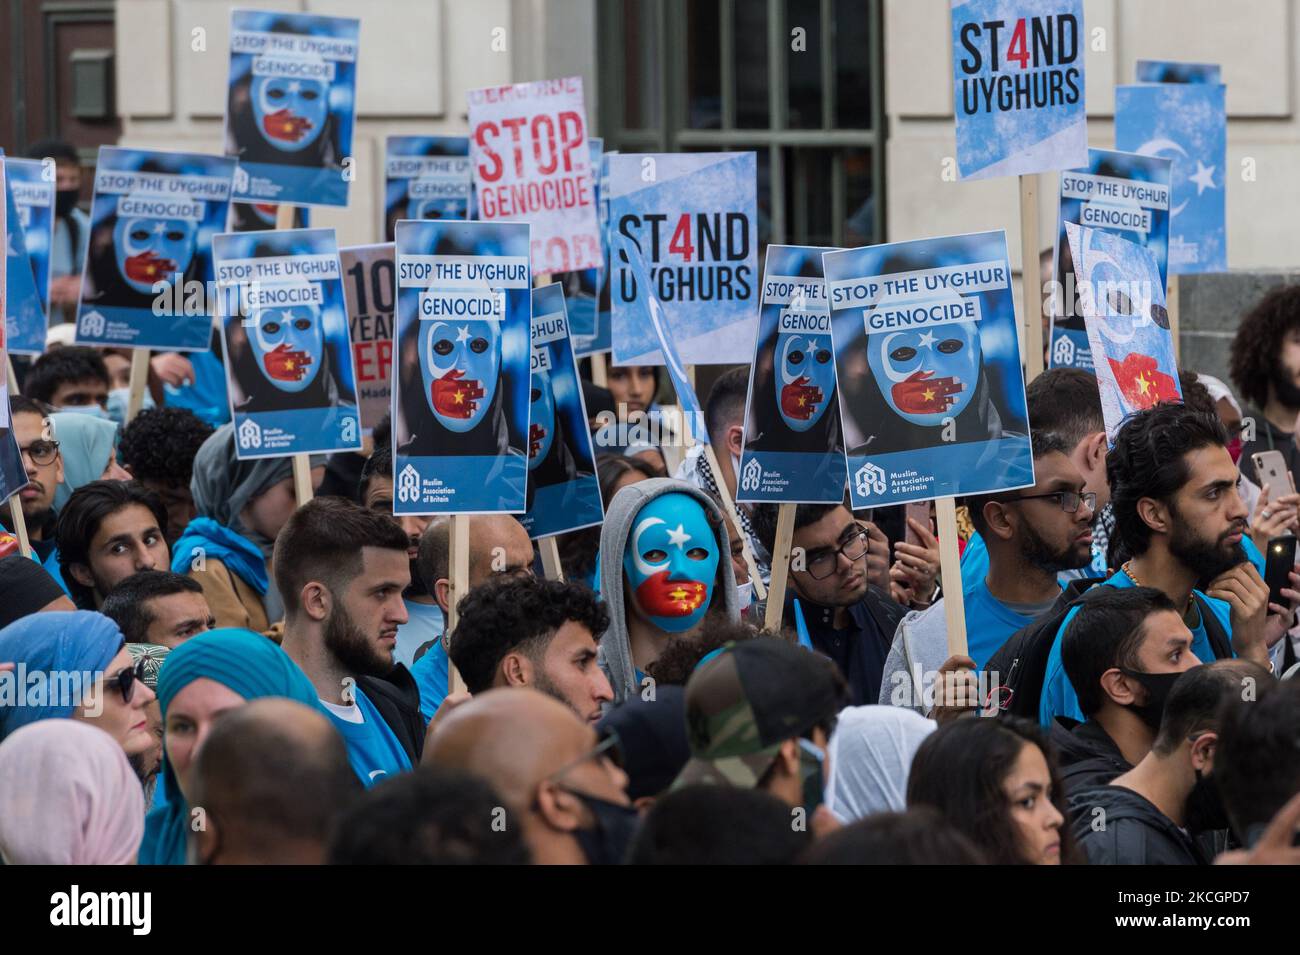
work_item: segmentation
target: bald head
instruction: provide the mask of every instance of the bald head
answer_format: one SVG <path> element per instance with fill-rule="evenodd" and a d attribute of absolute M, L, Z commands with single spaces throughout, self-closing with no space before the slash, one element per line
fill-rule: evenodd
<path fill-rule="evenodd" d="M 494 576 L 511 575 L 527 571 L 533 564 L 533 549 L 528 534 L 518 520 L 506 513 L 470 516 L 469 534 L 470 546 L 469 573 L 469 588 L 473 589 Z M 428 591 L 433 594 L 445 611 L 450 571 L 449 541 L 451 521 L 446 516 L 435 519 L 424 532 L 419 545 L 417 569 Z"/>

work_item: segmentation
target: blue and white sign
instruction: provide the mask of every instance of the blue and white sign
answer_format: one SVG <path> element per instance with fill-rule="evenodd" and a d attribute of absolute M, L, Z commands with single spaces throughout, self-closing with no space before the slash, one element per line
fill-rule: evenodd
<path fill-rule="evenodd" d="M 952 0 L 951 12 L 954 101 L 958 169 L 962 179 L 984 179 L 1084 166 L 1087 160 L 1084 69 L 1085 37 L 1082 0 Z"/>
<path fill-rule="evenodd" d="M 352 18 L 233 9 L 231 16 L 230 64 L 225 123 L 225 154 L 239 160 L 234 196 L 243 201 L 335 206 L 347 206 L 356 108 L 356 76 L 360 21 Z"/>
<path fill-rule="evenodd" d="M 849 483 L 854 509 L 950 496 L 987 493 L 1033 485 L 1033 464 L 1005 233 L 1001 230 L 880 245 L 825 253 L 823 260 L 830 310 Z"/>
<path fill-rule="evenodd" d="M 552 274 L 552 280 L 563 286 L 574 347 L 579 355 L 591 354 L 591 345 L 597 335 L 598 299 L 607 268 L 599 267 Z M 601 181 L 598 173 L 593 184 L 598 226 L 601 236 L 601 262 L 608 261 L 607 240 L 604 227 L 607 220 L 607 203 L 602 202 Z M 597 171 L 602 169 L 603 140 L 598 138 L 588 139 L 592 170 Z M 579 350 L 579 342 L 588 347 Z"/>
<path fill-rule="evenodd" d="M 222 234 L 213 240 L 222 321 L 229 394 L 236 433 L 236 451 L 240 459 L 361 449 L 361 425 L 357 402 L 355 376 L 337 244 L 333 228 Z"/>
<path fill-rule="evenodd" d="M 596 525 L 603 521 L 603 510 L 589 426 L 566 314 L 564 289 L 557 283 L 535 289 L 532 294 L 530 417 L 528 443 L 528 509 L 520 521 L 533 539 Z"/>
<path fill-rule="evenodd" d="M 445 136 L 389 136 L 386 140 L 385 173 L 385 221 L 386 241 L 393 242 L 396 223 L 402 219 L 445 219 L 464 220 L 470 218 L 472 180 L 468 138 Z"/>
<path fill-rule="evenodd" d="M 53 184 L 40 181 L 41 163 L 7 159 L 2 160 L 6 171 L 4 193 L 6 236 L 4 260 L 7 284 L 7 297 L 3 314 L 8 351 L 18 354 L 37 355 L 44 350 L 47 324 L 48 258 L 52 224 Z M 28 248 L 26 225 L 33 222 L 33 238 L 39 245 L 43 239 L 45 285 L 38 281 L 35 262 Z M 35 167 L 35 182 L 23 181 L 19 163 L 28 168 Z M 33 197 L 40 202 L 35 207 L 31 203 Z M 19 205 L 19 198 L 27 200 L 24 205 Z"/>
<path fill-rule="evenodd" d="M 599 165 L 600 173 L 597 181 L 596 196 L 599 229 L 601 234 L 603 267 L 599 270 L 599 278 L 595 308 L 588 327 L 585 323 L 572 325 L 572 339 L 575 352 L 578 358 L 597 353 L 606 353 L 611 350 L 612 320 L 610 252 L 610 195 L 609 176 L 610 158 L 617 152 L 602 152 Z"/>
<path fill-rule="evenodd" d="M 665 364 L 649 316 L 650 292 L 671 315 L 677 349 L 686 364 L 747 363 L 751 356 L 758 290 L 757 245 L 756 156 L 751 152 L 636 155 L 619 153 L 610 160 L 610 230 L 632 241 L 644 258 L 649 282 L 635 282 L 627 258 L 611 238 L 612 349 L 614 365 Z"/>
<path fill-rule="evenodd" d="M 396 228 L 398 282 L 393 409 L 395 514 L 525 512 L 529 455 L 531 294 L 530 229 L 528 224 L 402 220 Z"/>
<path fill-rule="evenodd" d="M 226 229 L 235 163 L 232 159 L 209 155 L 101 147 L 95 173 L 90 226 L 77 318 L 76 339 L 77 344 L 200 351 L 209 349 L 211 322 L 205 284 L 213 280 L 212 244 L 214 236 Z"/>
<path fill-rule="evenodd" d="M 1093 370 L 1092 358 L 1083 316 L 1078 304 L 1078 284 L 1064 227 L 1068 222 L 1118 234 L 1148 248 L 1156 262 L 1163 282 L 1167 276 L 1171 163 L 1168 159 L 1090 148 L 1087 168 L 1061 172 L 1060 189 L 1053 264 L 1055 284 L 1050 302 L 1052 325 L 1049 362 L 1052 367 L 1074 367 Z"/>
<path fill-rule="evenodd" d="M 837 250 L 820 247 L 768 245 L 762 284 L 762 303 L 749 382 L 744 443 L 738 474 L 738 502 L 829 503 L 842 501 L 846 477 L 828 299 L 822 274 L 822 254 Z"/>
<path fill-rule="evenodd" d="M 1115 121 L 1117 149 L 1172 159 L 1172 184 L 1168 272 L 1173 275 L 1224 271 L 1227 267 L 1225 215 L 1226 135 L 1225 86 L 1194 83 L 1170 83 L 1117 87 Z"/>

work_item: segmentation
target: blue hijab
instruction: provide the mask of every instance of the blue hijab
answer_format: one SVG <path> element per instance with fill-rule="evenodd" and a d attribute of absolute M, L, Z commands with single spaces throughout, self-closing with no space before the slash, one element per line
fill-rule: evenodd
<path fill-rule="evenodd" d="M 13 662 L 26 669 L 25 694 L 32 694 L 31 675 L 37 672 L 53 675 L 64 673 L 90 673 L 91 679 L 103 673 L 126 642 L 117 624 L 100 613 L 87 611 L 29 613 L 0 631 L 0 662 Z M 0 741 L 23 725 L 46 719 L 71 717 L 80 702 L 52 701 L 46 696 L 46 705 L 0 705 Z M 14 672 L 9 678 L 18 680 L 20 675 Z"/>
<path fill-rule="evenodd" d="M 58 442 L 64 469 L 64 481 L 57 486 L 53 503 L 55 511 L 60 511 L 75 490 L 100 478 L 115 453 L 117 426 L 115 422 L 89 414 L 76 412 L 62 412 L 49 415 L 52 435 Z"/>
<path fill-rule="evenodd" d="M 316 708 L 318 697 L 312 684 L 286 653 L 268 637 L 241 628 L 220 628 L 190 638 L 171 651 L 158 673 L 157 694 L 165 727 L 168 708 L 178 693 L 195 680 L 205 678 L 216 681 L 248 700 L 266 697 L 285 697 Z M 138 861 L 142 864 L 185 864 L 189 810 L 164 751 L 160 804 L 148 813 Z"/>

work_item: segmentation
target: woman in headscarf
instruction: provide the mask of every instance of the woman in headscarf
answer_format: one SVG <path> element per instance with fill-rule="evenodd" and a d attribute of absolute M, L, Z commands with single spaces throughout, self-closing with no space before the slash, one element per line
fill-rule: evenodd
<path fill-rule="evenodd" d="M 60 510 L 75 490 L 96 480 L 131 480 L 131 475 L 116 462 L 117 425 L 113 421 L 78 412 L 57 412 L 48 416 L 52 438 L 58 442 L 64 470 L 64 481 L 55 489 L 54 510 Z"/>
<path fill-rule="evenodd" d="M 34 613 L 0 630 L 0 661 L 16 663 L 26 671 L 21 690 L 14 700 L 0 704 L 0 741 L 27 724 L 55 718 L 70 718 L 87 722 L 106 732 L 118 742 L 129 759 L 144 760 L 158 741 L 149 727 L 146 708 L 156 695 L 140 680 L 140 672 L 133 663 L 117 623 L 94 611 Z"/>
<path fill-rule="evenodd" d="M 227 424 L 216 430 L 200 447 L 194 462 L 191 492 L 197 514 L 172 548 L 172 570 L 198 580 L 219 627 L 238 627 L 266 633 L 284 617 L 284 607 L 269 568 L 276 537 L 297 506 L 292 475 L 292 459 L 288 456 L 246 460 L 237 459 L 233 424 Z M 312 458 L 313 467 L 324 461 Z"/>
<path fill-rule="evenodd" d="M 830 778 L 826 787 L 828 808 L 846 824 L 876 813 L 905 811 L 909 770 L 915 753 L 927 736 L 936 729 L 936 723 L 907 708 L 877 705 L 846 708 L 840 713 L 835 733 L 830 742 Z"/>
<path fill-rule="evenodd" d="M 190 816 L 186 793 L 191 791 L 190 772 L 195 752 L 207 734 L 213 720 L 224 711 L 261 697 L 285 697 L 315 708 L 318 697 L 310 681 L 287 655 L 266 636 L 237 628 L 225 628 L 206 632 L 184 642 L 170 653 L 159 671 L 158 694 L 164 725 L 165 752 L 158 806 L 147 814 L 140 864 L 184 864 Z"/>
<path fill-rule="evenodd" d="M 134 864 L 144 830 L 144 800 L 139 783 L 120 746 L 105 732 L 75 720 L 51 719 L 23 727 L 0 743 L 0 859 L 6 864 L 79 865 L 119 865 Z"/>

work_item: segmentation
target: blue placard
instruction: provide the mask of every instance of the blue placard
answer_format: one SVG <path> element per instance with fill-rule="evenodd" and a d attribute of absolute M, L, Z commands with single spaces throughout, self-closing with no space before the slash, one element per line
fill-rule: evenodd
<path fill-rule="evenodd" d="M 231 16 L 230 63 L 225 122 L 225 154 L 240 160 L 234 196 L 243 201 L 336 206 L 347 206 L 354 129 L 359 20 L 351 18 L 233 9 Z"/>
<path fill-rule="evenodd" d="M 1158 266 L 1162 282 L 1167 278 L 1171 164 L 1168 159 L 1090 148 L 1087 168 L 1061 172 L 1054 256 L 1054 285 L 1049 303 L 1052 322 L 1049 362 L 1052 367 L 1074 367 L 1092 370 L 1092 357 L 1082 313 L 1077 304 L 1077 281 L 1064 228 L 1067 222 L 1097 228 L 1137 241 L 1150 251 Z"/>
<path fill-rule="evenodd" d="M 4 192 L 6 238 L 4 257 L 7 287 L 3 310 L 4 332 L 8 350 L 20 354 L 39 354 L 44 350 L 47 321 L 45 302 L 37 283 L 33 262 L 27 248 L 23 211 L 30 211 L 30 207 L 18 207 L 17 199 L 28 185 L 18 181 L 14 167 L 15 161 L 6 158 L 2 161 L 5 168 Z M 32 187 L 38 191 L 51 184 L 39 182 L 40 162 L 28 164 L 35 165 L 39 180 Z M 48 242 L 46 246 L 48 265 Z"/>
<path fill-rule="evenodd" d="M 854 509 L 948 496 L 985 493 L 1033 485 L 1033 466 L 1005 233 L 1000 230 L 824 253 L 823 262 L 829 299 L 849 483 Z"/>
<path fill-rule="evenodd" d="M 600 271 L 594 311 L 590 318 L 590 327 L 579 328 L 571 319 L 571 337 L 576 356 L 581 357 L 597 353 L 605 353 L 611 351 L 612 308 L 610 289 L 611 284 L 609 214 L 610 200 L 609 177 L 610 156 L 617 155 L 617 151 L 601 152 L 599 168 L 600 172 L 595 190 L 598 216 L 598 223 L 601 235 L 603 265 Z M 593 140 L 603 144 L 603 140 Z"/>
<path fill-rule="evenodd" d="M 1087 162 L 1084 67 L 1086 47 L 1082 0 L 952 0 L 951 16 L 954 99 L 958 167 L 961 179 L 982 179 L 1080 167 Z"/>
<path fill-rule="evenodd" d="M 447 136 L 389 136 L 386 140 L 385 167 L 385 241 L 393 242 L 396 224 L 400 219 L 427 220 L 449 219 L 462 220 L 470 218 L 472 183 L 468 138 Z"/>
<path fill-rule="evenodd" d="M 33 322 L 22 332 L 15 334 L 16 329 L 10 328 L 8 346 L 10 353 L 37 354 L 44 350 L 46 325 L 48 315 L 51 272 L 51 254 L 54 225 L 55 184 L 52 164 L 47 175 L 45 164 L 37 160 L 5 158 L 4 162 L 9 190 L 13 198 L 17 220 L 22 230 L 22 241 L 30 263 L 37 294 L 41 304 L 42 317 L 39 323 Z"/>
<path fill-rule="evenodd" d="M 323 453 L 360 449 L 361 435 L 352 354 L 336 238 L 333 228 L 222 234 L 213 239 L 230 401 L 236 432 L 236 451 L 241 459 L 304 453 Z"/>
<path fill-rule="evenodd" d="M 209 349 L 211 323 L 206 287 L 213 277 L 212 238 L 226 228 L 235 161 L 210 155 L 101 147 L 96 168 L 90 230 L 78 306 L 76 337 L 77 344 L 199 351 Z"/>
<path fill-rule="evenodd" d="M 738 475 L 738 502 L 831 503 L 842 501 L 846 480 L 828 302 L 822 272 L 822 253 L 836 250 L 822 247 L 768 245 L 762 284 L 762 303 L 750 375 L 744 443 Z"/>
<path fill-rule="evenodd" d="M 1108 436 L 1112 439 L 1127 416 L 1162 402 L 1182 401 L 1162 278 L 1151 250 L 1118 235 L 1069 223 L 1065 229 L 1081 285 L 1080 299 L 1099 384 L 1103 415 Z"/>
<path fill-rule="evenodd" d="M 637 155 L 618 154 L 610 160 L 610 230 L 631 240 L 644 256 L 650 282 L 635 283 L 626 259 L 615 245 L 611 250 L 612 351 L 614 365 L 664 364 L 649 320 L 648 290 L 670 313 L 677 348 L 685 364 L 746 363 L 750 357 L 758 297 L 756 187 L 756 158 L 753 152 Z"/>
<path fill-rule="evenodd" d="M 396 227 L 398 284 L 392 419 L 394 444 L 395 514 L 525 512 L 528 465 L 531 297 L 530 228 L 527 224 L 402 220 Z"/>
<path fill-rule="evenodd" d="M 1168 272 L 1175 275 L 1223 271 L 1227 268 L 1225 214 L 1226 135 L 1225 86 L 1219 85 L 1169 83 L 1117 87 L 1115 122 L 1117 148 L 1150 156 L 1161 156 L 1172 160 L 1172 190 Z"/>
<path fill-rule="evenodd" d="M 532 294 L 530 415 L 528 447 L 528 509 L 520 521 L 533 539 L 599 524 L 604 516 L 589 424 L 571 341 L 571 329 L 567 319 L 564 289 L 558 283 L 535 289 Z"/>
<path fill-rule="evenodd" d="M 1221 82 L 1221 70 L 1218 64 L 1138 59 L 1136 63 L 1135 79 L 1136 83 L 1193 83 L 1217 85 Z"/>
<path fill-rule="evenodd" d="M 576 355 L 588 355 L 594 350 L 591 345 L 597 338 L 598 301 L 606 268 L 602 267 L 565 272 L 552 273 L 552 281 L 563 285 L 572 339 Z M 598 227 L 602 238 L 601 245 L 602 262 L 607 262 L 608 256 L 605 224 L 607 217 L 607 206 L 602 202 L 601 181 L 598 173 L 593 183 L 593 200 L 596 204 Z M 603 140 L 598 138 L 588 139 L 592 170 L 602 170 Z"/>

